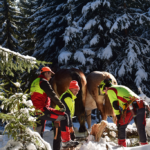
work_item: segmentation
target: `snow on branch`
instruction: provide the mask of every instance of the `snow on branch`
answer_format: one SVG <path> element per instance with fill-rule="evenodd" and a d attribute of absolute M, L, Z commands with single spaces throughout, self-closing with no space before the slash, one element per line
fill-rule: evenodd
<path fill-rule="evenodd" d="M 128 58 L 128 62 L 130 65 L 131 66 L 135 63 L 137 56 L 137 55 L 133 49 L 131 47 L 131 50 L 130 48 L 127 56 Z"/>
<path fill-rule="evenodd" d="M 52 40 L 51 39 L 50 37 L 47 41 L 45 40 L 43 47 L 44 48 L 48 48 Z M 42 52 L 43 54 L 43 51 Z"/>
<path fill-rule="evenodd" d="M 12 51 L 8 49 L 4 48 L 0 46 L 0 61 L 1 59 L 0 67 L 1 73 L 2 75 L 4 71 L 6 73 L 4 74 L 9 74 L 10 76 L 14 76 L 14 72 L 13 74 L 12 70 L 17 71 L 22 71 L 20 72 L 26 71 L 30 72 L 31 69 L 36 68 L 41 64 L 51 64 L 51 62 L 47 62 L 41 61 L 36 60 L 36 58 L 26 55 L 21 55 L 20 53 Z M 25 70 L 26 69 L 28 70 Z"/>
<path fill-rule="evenodd" d="M 125 71 L 126 61 L 124 59 L 121 64 L 121 66 L 118 72 L 119 77 L 124 76 L 125 75 Z"/>
<path fill-rule="evenodd" d="M 121 30 L 126 29 L 130 26 L 130 19 L 131 15 L 130 17 L 126 14 L 123 15 L 117 18 L 115 22 L 112 27 L 111 26 L 110 33 L 111 33 L 119 28 L 120 25 Z"/>
<path fill-rule="evenodd" d="M 112 24 L 113 23 L 109 20 L 105 18 L 104 20 L 106 24 L 106 26 L 110 29 Z"/>
<path fill-rule="evenodd" d="M 137 58 L 137 54 L 134 49 L 134 47 L 138 49 L 136 49 L 139 54 L 140 52 L 140 50 L 138 46 L 137 46 L 135 41 L 133 40 L 129 40 L 128 43 L 129 41 L 128 46 L 128 47 L 125 52 L 126 54 L 127 52 L 127 56 L 128 62 L 130 65 L 131 66 L 135 63 Z"/>
<path fill-rule="evenodd" d="M 67 63 L 67 62 L 70 58 L 72 54 L 72 53 L 68 51 L 64 51 L 60 53 L 58 57 L 58 61 L 59 63 L 63 63 L 64 60 L 66 65 Z"/>
<path fill-rule="evenodd" d="M 94 59 L 89 57 L 85 60 L 88 62 L 93 65 Z"/>
<path fill-rule="evenodd" d="M 88 3 L 83 7 L 82 12 L 84 14 L 86 14 L 90 8 L 91 6 L 91 2 Z"/>
<path fill-rule="evenodd" d="M 10 35 L 12 40 L 15 44 L 18 44 L 18 40 L 12 35 Z"/>
<path fill-rule="evenodd" d="M 103 49 L 102 57 L 105 59 L 109 59 L 112 55 L 112 50 L 110 45 L 109 43 L 105 49 Z"/>
<path fill-rule="evenodd" d="M 33 63 L 36 63 L 36 58 L 32 57 L 27 55 L 28 56 L 21 55 L 20 53 L 9 50 L 10 49 L 2 48 L 0 45 L 0 59 L 2 59 L 1 55 L 6 56 L 6 60 L 8 60 L 8 57 L 11 55 L 16 56 L 26 61 L 29 61 Z"/>
<path fill-rule="evenodd" d="M 116 44 L 112 38 L 111 40 L 107 46 L 107 48 L 106 46 L 103 50 L 102 48 L 101 51 L 102 59 L 108 59 L 113 56 L 112 51 L 112 46 L 116 46 Z"/>
<path fill-rule="evenodd" d="M 83 53 L 84 52 L 78 51 L 74 54 L 74 59 L 80 62 L 81 63 L 83 64 L 81 65 L 85 65 L 86 59 Z"/>
<path fill-rule="evenodd" d="M 110 2 L 107 0 L 102 1 L 104 0 L 95 0 L 97 1 L 87 3 L 83 8 L 82 11 L 83 14 L 87 14 L 87 13 L 89 10 L 90 9 L 93 11 L 99 7 L 100 5 L 104 5 L 102 6 L 107 5 L 109 8 L 110 6 Z"/>
<path fill-rule="evenodd" d="M 144 14 L 139 14 L 138 12 L 135 17 L 135 18 L 137 21 L 136 20 L 135 25 L 138 21 L 139 24 L 143 24 L 147 21 L 148 22 L 150 22 L 150 17 L 148 17 Z"/>
<path fill-rule="evenodd" d="M 92 19 L 88 21 L 84 27 L 83 30 L 87 30 L 92 29 L 90 28 L 96 25 L 96 20 L 94 19 Z"/>
<path fill-rule="evenodd" d="M 110 30 L 110 34 L 111 33 L 119 28 L 122 30 L 127 29 L 128 29 L 132 22 L 133 23 L 136 25 L 138 24 L 136 23 L 143 24 L 147 22 L 150 22 L 150 17 L 146 16 L 146 14 L 134 13 L 130 13 L 132 14 L 124 14 L 116 19 L 116 20 Z"/>
<path fill-rule="evenodd" d="M 86 54 L 94 56 L 95 54 L 95 52 L 88 48 L 83 48 L 82 50 L 84 54 Z"/>
<path fill-rule="evenodd" d="M 63 39 L 65 42 L 65 46 L 68 45 L 69 42 L 73 40 L 73 38 L 77 38 L 77 34 L 79 34 L 80 33 L 82 28 L 77 28 L 69 26 L 69 28 L 68 26 L 65 30 L 65 33 L 62 35 L 64 35 Z"/>
<path fill-rule="evenodd" d="M 147 72 L 144 72 L 146 71 L 142 68 L 139 68 L 136 73 L 135 84 L 136 82 L 137 87 L 139 87 L 142 81 L 143 80 L 147 80 L 148 76 Z"/>
<path fill-rule="evenodd" d="M 34 150 L 44 149 L 45 150 L 51 150 L 51 146 L 45 141 L 41 138 L 40 134 L 30 129 L 31 128 L 35 129 L 37 125 L 35 124 L 37 124 L 36 119 L 37 121 L 37 115 L 35 118 L 35 115 L 43 113 L 40 111 L 35 109 L 35 107 L 33 107 L 32 101 L 27 99 L 30 97 L 30 94 L 22 93 L 18 92 L 20 93 L 11 94 L 9 98 L 6 98 L 1 96 L 2 103 L 1 108 L 8 111 L 8 107 L 9 109 L 9 113 L 6 114 L 0 113 L 0 119 L 1 117 L 3 123 L 6 122 L 8 123 L 5 126 L 4 133 L 8 135 L 8 137 L 11 137 L 11 140 L 8 141 L 6 145 L 3 149 L 11 149 Z M 12 93 L 8 91 L 8 95 Z M 19 83 L 15 83 L 13 84 L 17 84 Z"/>
<path fill-rule="evenodd" d="M 95 36 L 91 39 L 90 43 L 90 46 L 95 45 L 99 42 L 100 37 L 99 34 L 98 34 L 94 35 Z"/>
<path fill-rule="evenodd" d="M 58 11 L 62 8 L 64 4 L 62 4 L 64 3 L 60 4 L 56 7 L 56 11 Z"/>

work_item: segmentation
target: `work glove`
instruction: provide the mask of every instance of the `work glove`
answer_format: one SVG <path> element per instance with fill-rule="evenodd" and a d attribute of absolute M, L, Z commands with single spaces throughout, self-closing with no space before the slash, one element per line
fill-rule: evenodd
<path fill-rule="evenodd" d="M 60 108 L 60 110 L 59 111 L 63 112 L 67 111 L 66 110 L 65 106 L 64 108 Z"/>
<path fill-rule="evenodd" d="M 70 132 L 71 133 L 75 132 L 74 131 L 73 127 L 71 127 L 69 128 Z"/>

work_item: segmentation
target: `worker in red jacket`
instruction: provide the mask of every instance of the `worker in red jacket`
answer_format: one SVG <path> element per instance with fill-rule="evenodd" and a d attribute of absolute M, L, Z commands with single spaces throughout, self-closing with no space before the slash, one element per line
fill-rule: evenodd
<path fill-rule="evenodd" d="M 44 67 L 41 69 L 41 73 L 40 76 L 33 81 L 31 85 L 30 92 L 31 90 L 31 99 L 35 108 L 40 110 L 45 114 L 38 119 L 39 121 L 40 119 L 40 124 L 37 124 L 36 132 L 37 131 L 43 138 L 43 133 L 45 126 L 46 120 L 56 121 L 60 121 L 61 123 L 61 133 L 62 143 L 62 147 L 66 147 L 75 146 L 79 144 L 77 141 L 72 141 L 70 137 L 69 124 L 68 116 L 65 112 L 66 109 L 64 105 L 59 99 L 53 90 L 49 82 L 50 78 L 51 80 L 51 75 L 55 73 L 48 67 Z M 51 100 L 57 105 L 61 108 L 60 109 L 59 111 L 50 107 L 50 104 Z"/>
<path fill-rule="evenodd" d="M 135 93 L 132 90 L 125 86 L 121 85 L 112 85 L 112 83 L 111 79 L 106 79 L 102 81 L 101 82 L 99 87 L 103 93 L 104 94 L 108 95 L 110 102 L 116 115 L 117 119 L 116 123 L 118 128 L 118 144 L 122 146 L 126 147 L 126 135 L 125 131 L 127 126 L 132 119 L 133 117 L 138 130 L 140 145 L 143 145 L 148 144 L 146 136 L 145 127 L 146 124 L 145 111 L 146 106 L 149 111 L 150 109 L 150 108 L 148 104 L 143 100 Z M 124 106 L 126 106 L 130 103 L 129 107 L 126 109 L 126 113 L 122 115 Z"/>

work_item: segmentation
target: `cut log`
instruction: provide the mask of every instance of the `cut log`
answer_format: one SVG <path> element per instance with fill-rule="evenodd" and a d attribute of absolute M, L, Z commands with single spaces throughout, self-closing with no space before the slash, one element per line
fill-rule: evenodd
<path fill-rule="evenodd" d="M 97 141 L 97 143 L 100 139 L 106 126 L 107 126 L 107 121 L 102 120 L 101 123 L 95 124 L 92 126 L 91 133 L 89 133 L 95 137 L 95 141 Z"/>

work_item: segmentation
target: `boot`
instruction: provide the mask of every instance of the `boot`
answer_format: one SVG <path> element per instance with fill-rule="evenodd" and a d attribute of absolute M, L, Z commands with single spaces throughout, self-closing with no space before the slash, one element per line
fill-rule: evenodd
<path fill-rule="evenodd" d="M 126 144 L 126 140 L 124 139 L 118 139 L 118 145 L 125 147 L 127 147 Z"/>
<path fill-rule="evenodd" d="M 76 137 L 75 136 L 75 135 L 73 127 L 71 127 L 69 128 L 71 140 L 73 140 L 74 141 Z"/>
<path fill-rule="evenodd" d="M 71 140 L 74 140 L 72 141 L 76 140 L 76 138 L 74 132 L 72 133 L 70 133 Z"/>
<path fill-rule="evenodd" d="M 149 143 L 147 142 L 140 142 L 140 145 L 147 145 Z"/>
<path fill-rule="evenodd" d="M 67 142 L 62 142 L 62 147 L 64 148 L 71 147 L 75 147 L 80 143 L 77 141 L 73 141 L 71 140 Z"/>
<path fill-rule="evenodd" d="M 80 143 L 76 141 L 72 141 L 70 137 L 69 127 L 66 127 L 66 131 L 61 131 L 62 145 L 62 147 L 74 147 L 78 145 Z"/>

